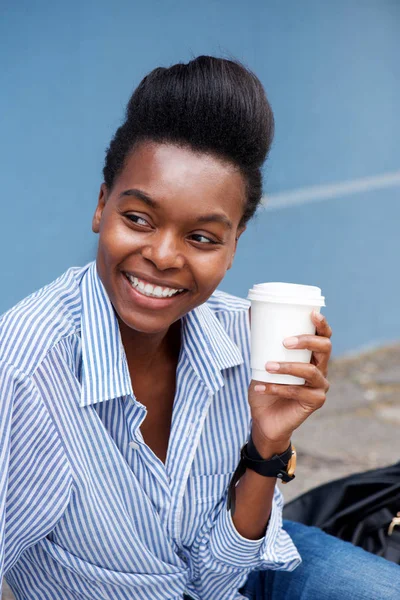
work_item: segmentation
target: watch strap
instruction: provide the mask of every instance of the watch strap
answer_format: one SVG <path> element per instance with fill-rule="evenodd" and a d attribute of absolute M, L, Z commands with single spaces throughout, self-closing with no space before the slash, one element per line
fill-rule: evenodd
<path fill-rule="evenodd" d="M 294 472 L 294 468 L 288 472 L 288 466 L 290 461 L 294 459 L 294 467 L 295 465 L 296 452 L 294 447 L 291 443 L 287 449 L 283 454 L 273 456 L 269 459 L 263 459 L 257 450 L 250 435 L 249 441 L 241 448 L 241 458 L 232 478 L 229 487 L 227 501 L 227 511 L 231 510 L 233 516 L 235 509 L 236 496 L 235 489 L 238 482 L 248 468 L 263 476 L 270 477 L 275 477 L 279 479 L 284 483 L 291 481 L 295 478 Z"/>
<path fill-rule="evenodd" d="M 241 458 L 247 468 L 249 468 L 254 471 L 263 476 L 270 477 L 276 477 L 284 482 L 289 482 L 294 478 L 294 474 L 289 474 L 287 471 L 287 467 L 293 455 L 293 446 L 290 444 L 286 451 L 278 455 L 276 454 L 268 459 L 264 459 L 260 456 L 253 443 L 249 441 L 241 450 Z M 260 458 L 256 458 L 257 455 Z"/>

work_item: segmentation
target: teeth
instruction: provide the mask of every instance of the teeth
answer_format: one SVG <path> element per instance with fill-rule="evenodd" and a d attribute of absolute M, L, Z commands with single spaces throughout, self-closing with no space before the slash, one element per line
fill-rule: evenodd
<path fill-rule="evenodd" d="M 154 286 L 155 285 L 149 283 L 145 283 L 136 277 L 127 274 L 127 277 L 131 283 L 134 288 L 138 289 L 144 295 L 152 297 L 156 297 L 160 298 L 167 297 L 171 297 L 176 294 L 183 291 L 183 289 L 175 289 L 166 287 L 162 287 L 158 285 Z"/>

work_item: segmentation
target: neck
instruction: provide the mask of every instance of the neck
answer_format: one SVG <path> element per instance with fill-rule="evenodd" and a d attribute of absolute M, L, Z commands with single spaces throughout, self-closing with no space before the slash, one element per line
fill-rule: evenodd
<path fill-rule="evenodd" d="M 128 364 L 134 367 L 143 373 L 166 362 L 177 362 L 180 350 L 181 324 L 179 320 L 171 325 L 167 331 L 150 334 L 145 333 L 131 329 L 117 316 L 122 340 L 127 358 Z"/>

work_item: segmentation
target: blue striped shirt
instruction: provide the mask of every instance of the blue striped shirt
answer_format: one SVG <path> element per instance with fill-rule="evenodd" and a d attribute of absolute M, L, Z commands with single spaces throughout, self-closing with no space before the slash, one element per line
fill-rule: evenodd
<path fill-rule="evenodd" d="M 248 437 L 250 422 L 247 389 L 250 380 L 248 302 L 218 291 L 205 303 L 182 318 L 182 338 L 168 450 L 165 465 L 145 443 L 140 430 L 147 409 L 134 394 L 115 312 L 97 272 L 95 261 L 83 267 L 72 267 L 55 281 L 26 298 L 0 317 L 0 580 L 3 573 L 18 600 L 178 600 L 186 593 L 196 600 L 224 600 L 241 598 L 240 589 L 252 569 L 294 569 L 299 562 L 298 552 L 282 526 L 282 497 L 277 487 L 270 520 L 264 539 L 254 541 L 243 538 L 236 530 L 226 506 L 227 487 L 238 462 L 241 447 Z"/>

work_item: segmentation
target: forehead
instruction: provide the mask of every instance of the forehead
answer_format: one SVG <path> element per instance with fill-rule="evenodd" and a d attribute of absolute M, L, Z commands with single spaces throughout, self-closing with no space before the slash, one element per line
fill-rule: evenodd
<path fill-rule="evenodd" d="M 114 184 L 113 191 L 118 195 L 131 188 L 138 188 L 160 202 L 166 207 L 173 206 L 181 210 L 198 211 L 221 209 L 233 219 L 239 221 L 242 215 L 246 198 L 245 192 L 246 188 L 244 178 L 237 168 L 227 162 L 208 154 L 196 152 L 190 149 L 170 144 L 159 144 L 151 142 L 144 142 L 137 146 L 128 157 L 122 171 Z"/>

